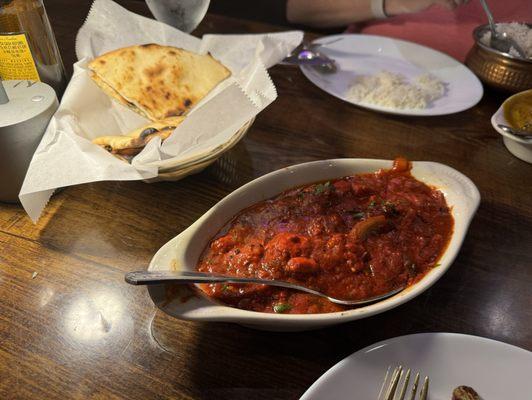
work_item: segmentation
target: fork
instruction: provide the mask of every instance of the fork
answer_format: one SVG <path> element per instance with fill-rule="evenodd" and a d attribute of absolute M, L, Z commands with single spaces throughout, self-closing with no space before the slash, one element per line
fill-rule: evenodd
<path fill-rule="evenodd" d="M 404 400 L 410 380 L 411 374 L 411 369 L 406 370 L 401 366 L 395 367 L 390 375 L 391 366 L 389 366 L 386 372 L 383 383 L 382 383 L 377 400 Z M 410 392 L 409 400 L 415 400 L 420 378 L 420 373 L 418 372 L 415 376 Z M 429 377 L 425 376 L 424 382 L 419 395 L 419 400 L 426 400 L 428 395 L 429 381 Z"/>

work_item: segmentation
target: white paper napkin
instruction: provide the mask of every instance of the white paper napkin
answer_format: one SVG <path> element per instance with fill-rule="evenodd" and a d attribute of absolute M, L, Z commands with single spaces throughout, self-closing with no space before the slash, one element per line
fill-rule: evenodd
<path fill-rule="evenodd" d="M 35 223 L 56 188 L 104 180 L 141 180 L 157 176 L 159 169 L 176 165 L 180 161 L 209 151 L 230 139 L 238 128 L 255 116 L 278 96 L 266 69 L 280 61 L 301 42 L 304 33 L 297 31 L 270 34 L 218 35 L 207 35 L 199 39 L 157 21 L 134 14 L 110 0 L 95 0 L 85 23 L 77 34 L 76 51 L 79 61 L 74 64 L 74 73 L 56 113 L 52 119 L 31 162 L 19 196 L 23 206 Z M 191 111 L 185 120 L 163 144 L 160 139 L 150 141 L 144 150 L 129 164 L 118 159 L 90 141 L 96 137 L 104 135 L 124 134 L 148 122 L 144 118 L 107 97 L 89 77 L 87 65 L 92 58 L 125 46 L 154 43 L 175 46 L 203 54 L 209 52 L 231 70 L 232 76 L 219 85 Z"/>

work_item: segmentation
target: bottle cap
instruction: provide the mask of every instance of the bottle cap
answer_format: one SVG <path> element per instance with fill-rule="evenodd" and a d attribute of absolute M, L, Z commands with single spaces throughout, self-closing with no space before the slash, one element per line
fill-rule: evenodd
<path fill-rule="evenodd" d="M 2 81 L 2 82 L 9 101 L 0 105 L 0 131 L 7 127 L 19 124 L 37 117 L 54 105 L 57 100 L 55 92 L 50 86 L 42 82 L 13 80 Z"/>

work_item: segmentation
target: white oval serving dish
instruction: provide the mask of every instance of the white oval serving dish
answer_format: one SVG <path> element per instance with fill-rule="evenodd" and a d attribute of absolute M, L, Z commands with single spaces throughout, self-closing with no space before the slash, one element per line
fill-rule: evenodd
<path fill-rule="evenodd" d="M 520 92 L 506 99 L 492 117 L 491 122 L 495 130 L 503 136 L 503 141 L 508 151 L 516 157 L 528 163 L 532 163 L 532 140 L 530 139 L 519 138 L 504 131 L 498 127 L 499 124 L 510 125 L 505 118 L 503 108 L 505 103 L 511 99 L 512 97 L 520 95 L 526 92 Z"/>
<path fill-rule="evenodd" d="M 480 196 L 477 188 L 471 180 L 459 172 L 447 166 L 432 162 L 413 162 L 412 174 L 415 178 L 439 189 L 444 193 L 447 203 L 451 207 L 455 223 L 454 230 L 450 243 L 440 260 L 440 265 L 432 270 L 420 281 L 395 296 L 373 304 L 355 309 L 340 312 L 323 314 L 273 314 L 242 310 L 215 303 L 204 296 L 182 286 L 176 290 L 164 285 L 148 286 L 149 294 L 156 305 L 168 314 L 181 319 L 195 321 L 222 321 L 239 323 L 259 329 L 285 331 L 298 331 L 318 328 L 363 318 L 383 312 L 398 306 L 422 293 L 438 280 L 449 268 L 461 247 L 471 220 L 480 202 Z M 391 168 L 393 162 L 389 160 L 359 159 L 334 159 L 306 163 L 283 168 L 256 179 L 234 191 L 219 202 L 188 228 L 163 246 L 154 256 L 149 266 L 148 270 L 177 269 L 193 270 L 205 246 L 228 221 L 241 210 L 256 203 L 274 196 L 290 188 L 319 181 L 333 179 L 355 174 L 374 172 L 383 168 Z"/>

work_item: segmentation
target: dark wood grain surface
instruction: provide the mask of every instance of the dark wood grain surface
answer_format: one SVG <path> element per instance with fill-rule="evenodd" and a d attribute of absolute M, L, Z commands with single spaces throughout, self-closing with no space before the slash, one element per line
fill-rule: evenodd
<path fill-rule="evenodd" d="M 488 120 L 505 96 L 488 90 L 478 106 L 456 115 L 427 118 L 413 118 L 385 115 L 359 109 L 329 96 L 310 84 L 296 68 L 278 65 L 270 70 L 280 97 L 260 115 L 242 142 L 204 172 L 175 183 L 107 182 L 67 188 L 53 197 L 38 225 L 33 225 L 20 206 L 0 204 L 0 399 L 297 399 L 321 374 L 344 357 L 369 344 L 399 335 L 436 331 L 459 332 L 493 338 L 532 350 L 532 166 L 510 155 Z M 483 200 L 460 253 L 450 270 L 432 288 L 408 303 L 381 315 L 326 329 L 299 333 L 274 333 L 251 330 L 234 324 L 181 322 L 156 311 L 145 289 L 126 285 L 122 278 L 126 271 L 145 268 L 157 249 L 187 227 L 227 193 L 260 175 L 288 165 L 312 160 L 341 157 L 392 158 L 398 155 L 448 164 L 470 177 L 479 188 Z M 66 65 L 74 63 L 74 37 L 88 12 L 89 2 L 62 0 L 45 1 Z M 277 29 L 258 23 L 208 15 L 196 33 L 241 32 L 263 32 Z M 133 11 L 148 15 L 145 5 L 139 1 L 120 1 Z"/>

